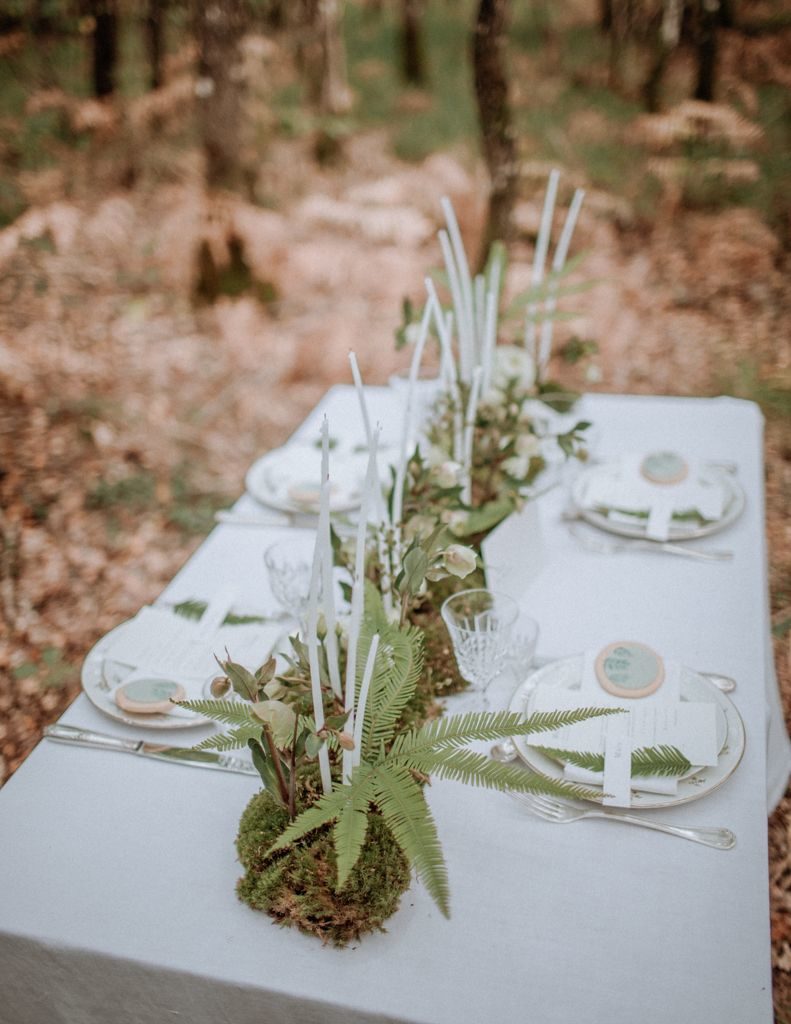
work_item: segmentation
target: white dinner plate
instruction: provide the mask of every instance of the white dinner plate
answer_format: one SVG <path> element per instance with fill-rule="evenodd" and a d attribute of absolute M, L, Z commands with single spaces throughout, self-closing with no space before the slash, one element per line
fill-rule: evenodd
<path fill-rule="evenodd" d="M 116 688 L 136 674 L 138 670 L 107 657 L 107 653 L 129 625 L 129 620 L 116 627 L 99 640 L 89 652 L 82 665 L 81 680 L 84 693 L 93 705 L 104 714 L 125 724 L 144 729 L 186 729 L 209 724 L 209 719 L 182 708 L 176 708 L 168 713 L 135 714 L 123 710 L 116 703 L 113 695 Z M 176 680 L 187 692 L 187 699 L 199 699 L 209 695 L 208 688 L 212 677 L 218 673 L 214 671 L 209 678 Z M 275 649 L 281 640 L 279 636 L 269 649 Z"/>
<path fill-rule="evenodd" d="M 673 795 L 654 794 L 632 789 L 630 807 L 650 809 L 671 807 L 701 798 L 720 786 L 736 769 L 744 753 L 745 741 L 744 724 L 738 711 L 730 699 L 702 675 L 682 666 L 680 687 L 681 699 L 711 702 L 717 706 L 717 737 L 719 749 L 718 765 L 697 768 L 678 781 L 677 793 Z M 580 689 L 582 676 L 583 654 L 552 662 L 536 670 L 515 690 L 509 705 L 509 711 L 527 715 L 532 692 L 538 683 L 547 684 L 566 690 Z M 553 781 L 564 781 L 563 765 L 528 745 L 525 737 L 517 736 L 513 740 L 519 756 L 536 773 Z"/>
<path fill-rule="evenodd" d="M 284 512 L 318 512 L 321 475 L 321 450 L 314 444 L 295 442 L 266 454 L 254 462 L 247 473 L 245 483 L 247 491 L 260 503 Z M 330 509 L 337 513 L 349 512 L 359 508 L 363 494 L 368 458 L 367 450 L 336 447 L 330 451 Z M 380 451 L 380 476 L 389 463 L 389 450 Z"/>
<path fill-rule="evenodd" d="M 711 466 L 705 473 L 722 491 L 722 514 L 717 520 L 685 519 L 673 517 L 670 522 L 668 539 L 672 541 L 700 538 L 725 529 L 738 519 L 745 507 L 745 495 L 741 486 L 731 473 Z M 579 514 L 586 522 L 605 531 L 622 536 L 643 538 L 647 536 L 648 516 L 635 514 L 634 522 L 624 521 L 627 517 L 612 519 L 604 509 L 585 508 L 584 500 L 585 489 L 594 477 L 612 474 L 614 468 L 613 464 L 599 464 L 585 469 L 575 480 L 572 486 L 572 501 Z"/>

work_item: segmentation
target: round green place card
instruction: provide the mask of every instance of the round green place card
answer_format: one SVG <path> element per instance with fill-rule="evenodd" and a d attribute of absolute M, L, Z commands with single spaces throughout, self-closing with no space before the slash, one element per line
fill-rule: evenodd
<path fill-rule="evenodd" d="M 621 641 L 609 645 L 602 650 L 596 658 L 595 667 L 596 675 L 603 689 L 616 697 L 635 698 L 645 697 L 657 690 L 664 680 L 665 672 L 663 659 L 649 647 L 641 643 L 632 641 Z"/>
<path fill-rule="evenodd" d="M 127 712 L 142 714 L 167 713 L 173 709 L 172 701 L 179 701 L 185 699 L 186 690 L 176 682 L 159 678 L 138 678 L 120 686 L 115 691 L 114 698 L 119 707 Z"/>
<path fill-rule="evenodd" d="M 689 471 L 688 465 L 684 459 L 676 453 L 668 451 L 662 451 L 649 454 L 642 461 L 640 468 L 641 475 L 652 483 L 661 484 L 675 484 L 685 479 Z"/>

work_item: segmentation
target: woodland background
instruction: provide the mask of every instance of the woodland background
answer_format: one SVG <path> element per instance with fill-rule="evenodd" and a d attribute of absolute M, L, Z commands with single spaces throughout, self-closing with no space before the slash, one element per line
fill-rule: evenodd
<path fill-rule="evenodd" d="M 791 9 L 776 0 L 178 0 L 0 0 L 0 784 L 79 691 L 80 661 L 97 638 L 158 594 L 243 486 L 244 471 L 257 455 L 284 441 L 331 382 L 348 380 L 347 351 L 356 348 L 366 381 L 382 383 L 405 361 L 394 345 L 407 300 L 420 305 L 423 275 L 441 262 L 436 239 L 442 194 L 452 197 L 470 250 L 481 253 L 493 237 L 509 243 L 511 293 L 527 283 L 547 173 L 561 167 L 563 206 L 577 185 L 588 190 L 572 251 L 586 253 L 577 275 L 598 283 L 574 302 L 578 317 L 558 326 L 554 376 L 588 390 L 699 395 L 732 394 L 759 402 L 766 418 L 767 513 L 775 654 L 786 706 L 791 711 L 791 429 Z M 773 945 L 777 1020 L 791 1022 L 791 801 L 785 800 L 770 822 Z"/>

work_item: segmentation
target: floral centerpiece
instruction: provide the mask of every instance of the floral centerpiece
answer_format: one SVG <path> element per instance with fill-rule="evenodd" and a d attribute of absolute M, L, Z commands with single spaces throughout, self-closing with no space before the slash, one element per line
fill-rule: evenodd
<path fill-rule="evenodd" d="M 475 712 L 444 718 L 429 717 L 418 695 L 424 670 L 424 634 L 408 620 L 408 610 L 430 575 L 435 581 L 454 573 L 465 576 L 474 565 L 459 544 L 437 549 L 438 530 L 430 541 L 408 544 L 392 584 L 393 612 L 389 612 L 379 589 L 367 577 L 368 515 L 377 500 L 376 434 L 369 453 L 368 476 L 358 528 L 348 615 L 336 615 L 329 507 L 329 446 L 326 420 L 322 432 L 322 489 L 307 622 L 302 636 L 293 636 L 285 670 L 278 673 L 274 658 L 253 672 L 226 657 L 212 686 L 213 699 L 186 701 L 183 706 L 225 724 L 230 730 L 204 740 L 198 748 L 220 750 L 248 746 L 265 788 L 251 800 L 242 817 L 236 848 L 246 872 L 237 889 L 242 900 L 282 922 L 341 945 L 382 924 L 395 910 L 414 870 L 445 916 L 449 914 L 449 890 L 441 847 L 424 788 L 434 778 L 499 789 L 593 799 L 594 793 L 572 783 L 552 782 L 518 766 L 494 762 L 468 744 L 549 730 L 613 711 L 601 708 L 529 715 Z"/>

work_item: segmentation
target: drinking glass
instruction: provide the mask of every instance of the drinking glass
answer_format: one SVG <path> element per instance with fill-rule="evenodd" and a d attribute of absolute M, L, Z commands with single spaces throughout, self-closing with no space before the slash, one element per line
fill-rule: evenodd
<path fill-rule="evenodd" d="M 441 614 L 450 635 L 459 671 L 463 678 L 482 694 L 484 706 L 488 706 L 486 691 L 489 685 L 500 673 L 509 657 L 512 631 L 519 614 L 518 606 L 509 596 L 482 588 L 463 591 L 448 598 L 442 605 Z"/>
<path fill-rule="evenodd" d="M 306 620 L 315 540 L 313 534 L 301 536 L 292 535 L 275 542 L 268 547 L 264 554 L 264 562 L 268 573 L 271 591 L 279 605 L 291 616 L 301 624 Z"/>

